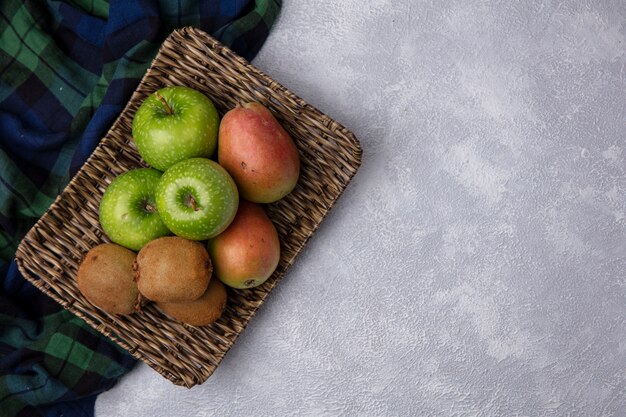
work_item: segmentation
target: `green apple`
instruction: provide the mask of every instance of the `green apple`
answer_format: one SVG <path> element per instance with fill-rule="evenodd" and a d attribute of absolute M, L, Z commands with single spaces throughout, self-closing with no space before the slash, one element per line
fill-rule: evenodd
<path fill-rule="evenodd" d="M 132 135 L 139 153 L 148 164 L 159 170 L 164 171 L 177 162 L 194 157 L 210 157 L 216 149 L 219 124 L 219 117 L 213 102 L 206 96 L 198 91 L 187 87 L 173 86 L 161 89 L 152 94 L 141 104 L 134 117 L 132 127 Z"/>
<path fill-rule="evenodd" d="M 156 205 L 162 219 L 166 226 L 176 235 L 192 240 L 203 240 L 216 236 L 228 227 L 234 218 L 238 208 L 239 196 L 237 188 L 233 180 L 223 167 L 214 161 L 204 158 L 193 158 L 176 163 L 163 174 L 156 188 Z"/>
<path fill-rule="evenodd" d="M 135 251 L 139 250 L 151 240 L 171 233 L 158 215 L 155 199 L 155 189 L 163 173 L 151 168 L 142 168 L 128 171 L 114 179 L 105 191 L 100 203 L 99 212 L 100 223 L 104 231 L 113 242 Z"/>

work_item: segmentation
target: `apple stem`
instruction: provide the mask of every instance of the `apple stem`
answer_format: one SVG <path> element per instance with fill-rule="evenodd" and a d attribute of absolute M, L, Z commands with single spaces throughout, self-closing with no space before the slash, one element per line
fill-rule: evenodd
<path fill-rule="evenodd" d="M 150 213 L 155 213 L 157 211 L 156 208 L 150 203 L 148 201 L 145 205 L 145 210 Z"/>
<path fill-rule="evenodd" d="M 191 200 L 191 204 L 192 208 L 194 211 L 198 211 L 199 209 L 199 208 L 196 204 L 196 202 L 194 198 L 192 196 Z"/>
<path fill-rule="evenodd" d="M 160 100 L 166 109 L 168 115 L 172 115 L 173 113 L 172 109 L 171 108 L 168 104 L 164 97 L 160 95 L 158 91 L 155 92 L 156 97 Z"/>
<path fill-rule="evenodd" d="M 199 211 L 200 209 L 197 205 L 195 198 L 194 199 L 193 195 L 189 195 L 187 198 L 188 202 L 188 205 L 195 211 Z"/>

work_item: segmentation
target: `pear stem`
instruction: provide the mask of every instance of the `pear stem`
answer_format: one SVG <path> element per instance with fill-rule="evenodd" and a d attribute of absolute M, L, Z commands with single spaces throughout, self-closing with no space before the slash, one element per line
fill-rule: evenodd
<path fill-rule="evenodd" d="M 155 96 L 159 99 L 166 109 L 168 115 L 172 115 L 173 113 L 172 109 L 171 108 L 168 104 L 164 97 L 160 95 L 158 91 L 156 91 L 155 94 Z"/>

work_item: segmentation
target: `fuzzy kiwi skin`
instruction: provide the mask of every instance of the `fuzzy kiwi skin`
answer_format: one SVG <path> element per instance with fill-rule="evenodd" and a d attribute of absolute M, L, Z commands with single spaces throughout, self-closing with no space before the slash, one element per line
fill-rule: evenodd
<path fill-rule="evenodd" d="M 212 264 L 207 251 L 201 243 L 174 236 L 169 236 L 153 240 L 143 247 L 138 254 L 134 265 L 135 277 L 139 291 L 143 297 L 156 302 L 182 302 L 196 300 L 204 294 L 208 286 L 212 273 Z"/>
<path fill-rule="evenodd" d="M 109 313 L 122 315 L 134 313 L 139 307 L 138 302 L 139 292 L 134 278 L 133 267 L 136 255 L 133 251 L 112 243 L 105 243 L 92 248 L 85 256 L 78 269 L 77 278 L 77 284 L 80 291 L 92 304 Z"/>
<path fill-rule="evenodd" d="M 174 303 L 156 303 L 161 310 L 172 317 L 184 323 L 194 326 L 201 326 L 210 324 L 214 322 L 220 317 L 224 310 L 227 302 L 227 294 L 226 287 L 219 279 L 215 278 L 210 280 L 209 286 L 204 294 L 198 299 L 190 302 Z"/>

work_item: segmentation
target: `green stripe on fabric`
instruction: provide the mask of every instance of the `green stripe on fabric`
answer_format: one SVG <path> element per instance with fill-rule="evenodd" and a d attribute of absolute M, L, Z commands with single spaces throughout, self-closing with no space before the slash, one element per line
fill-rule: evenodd
<path fill-rule="evenodd" d="M 4 375 L 2 381 L 5 385 L 0 384 L 0 392 L 10 392 L 11 394 L 0 401 L 0 411 L 11 410 L 3 415 L 12 416 L 27 405 L 34 405 L 47 404 L 56 401 L 62 397 L 67 393 L 67 387 L 58 381 L 49 379 L 47 371 L 42 365 L 33 365 L 33 372 L 27 375 L 19 374 Z"/>
<path fill-rule="evenodd" d="M 69 378 L 76 378 L 77 382 L 86 370 L 108 378 L 115 378 L 120 376 L 123 370 L 117 363 L 111 361 L 109 357 L 91 349 L 80 343 L 79 333 L 86 331 L 95 335 L 99 334 L 93 329 L 85 324 L 82 320 L 72 314 L 50 339 L 44 350 L 47 356 L 51 356 L 64 361 L 77 368 L 65 368 L 63 371 L 64 379 L 69 372 Z M 66 384 L 73 385 L 68 380 L 63 380 Z"/>
<path fill-rule="evenodd" d="M 16 347 L 23 345 L 26 339 L 36 339 L 54 333 L 66 321 L 69 316 L 71 318 L 76 317 L 71 313 L 68 317 L 68 312 L 63 309 L 55 313 L 43 316 L 38 323 L 30 319 L 22 318 L 0 314 L 0 328 L 3 342 Z"/>
<path fill-rule="evenodd" d="M 13 19 L 0 37 L 0 47 L 13 57 L 27 69 L 37 74 L 40 79 L 58 99 L 70 114 L 75 114 L 87 93 L 98 80 L 96 75 L 84 70 L 81 66 L 65 55 L 51 39 L 44 28 L 39 25 L 34 17 L 36 10 L 40 15 L 42 11 L 35 9 L 29 10 L 26 4 L 16 12 Z M 15 51 L 11 44 L 24 45 L 19 51 Z"/>
<path fill-rule="evenodd" d="M 46 386 L 46 379 L 41 377 L 39 373 L 35 375 L 28 377 L 28 384 L 24 386 L 24 377 L 19 375 L 8 375 L 3 377 L 3 381 L 0 381 L 0 393 L 7 393 L 4 397 L 0 394 L 0 410 L 7 416 L 14 416 L 27 405 L 32 403 L 34 397 L 42 395 L 39 391 Z M 59 398 L 58 394 L 55 398 Z"/>
<path fill-rule="evenodd" d="M 68 0 L 68 2 L 74 6 L 83 10 L 89 15 L 103 19 L 107 19 L 109 14 L 109 2 L 105 0 Z"/>
<path fill-rule="evenodd" d="M 21 64 L 14 59 L 15 58 L 0 48 L 0 87 L 2 84 L 9 85 L 18 85 L 23 84 L 30 75 L 29 71 Z M 0 88 L 0 102 L 4 100 L 13 93 L 13 90 L 6 88 Z M 0 46 L 2 42 L 0 39 Z"/>
<path fill-rule="evenodd" d="M 253 10 L 241 18 L 234 21 L 219 30 L 216 34 L 220 41 L 228 45 L 232 45 L 244 33 L 257 26 L 262 22 L 269 28 L 275 20 L 279 13 L 282 1 L 278 0 L 263 0 L 255 2 L 255 6 Z"/>
<path fill-rule="evenodd" d="M 146 41 L 142 41 L 131 49 L 124 57 L 103 66 L 103 73 L 93 88 L 91 93 L 84 99 L 72 123 L 71 130 L 71 135 L 77 135 L 84 130 L 93 115 L 94 109 L 100 106 L 111 82 L 116 79 L 127 78 L 140 78 L 145 74 L 145 69 L 156 55 L 156 45 Z M 133 56 L 132 61 L 126 56 Z"/>
<path fill-rule="evenodd" d="M 26 176 L 22 175 L 20 170 L 4 151 L 0 149 L 0 182 L 0 213 L 7 216 L 17 214 L 16 218 L 26 218 L 39 217 L 49 207 L 56 197 L 47 195 L 35 186 Z M 10 199 L 10 196 L 15 196 L 17 199 Z"/>
<path fill-rule="evenodd" d="M 61 369 L 53 369 L 52 366 L 62 366 L 64 362 L 70 363 L 77 367 L 83 371 L 89 369 L 94 355 L 94 352 L 79 343 L 73 338 L 61 333 L 56 333 L 50 338 L 45 350 L 47 357 L 60 359 L 60 365 L 58 361 L 45 362 L 49 367 L 50 372 L 54 375 L 60 373 Z M 65 381 L 70 386 L 74 385 L 77 379 L 80 377 L 81 373 L 77 372 L 76 380 L 72 381 Z"/>
<path fill-rule="evenodd" d="M 65 310 L 42 317 L 38 324 L 30 320 L 17 318 L 0 314 L 1 334 L 3 343 L 16 347 L 22 346 L 29 340 L 37 340 L 29 346 L 33 350 L 44 352 L 49 356 L 63 361 L 67 361 L 81 370 L 87 370 L 109 378 L 113 378 L 119 376 L 123 369 L 115 363 L 111 363 L 110 358 L 92 350 L 80 343 L 79 333 L 87 331 L 92 334 L 99 335 L 95 330 L 85 324 L 80 318 Z M 60 364 L 55 362 L 45 364 L 52 374 L 58 373 Z M 37 333 L 43 328 L 44 333 Z"/>
<path fill-rule="evenodd" d="M 27 231 L 32 223 L 44 213 L 54 201 L 59 192 L 58 188 L 59 176 L 53 174 L 49 176 L 44 186 L 39 190 L 26 176 L 22 175 L 20 170 L 5 152 L 0 148 L 0 212 L 3 216 L 15 219 L 17 231 L 19 237 L 9 236 L 4 230 L 0 230 L 0 259 L 8 261 L 13 257 L 21 238 Z M 65 172 L 73 151 L 69 150 L 60 153 L 51 172 L 63 173 L 65 181 L 70 177 Z"/>
<path fill-rule="evenodd" d="M 18 245 L 16 237 L 10 236 L 2 230 L 0 230 L 0 261 L 8 262 L 12 258 L 14 257 Z"/>

